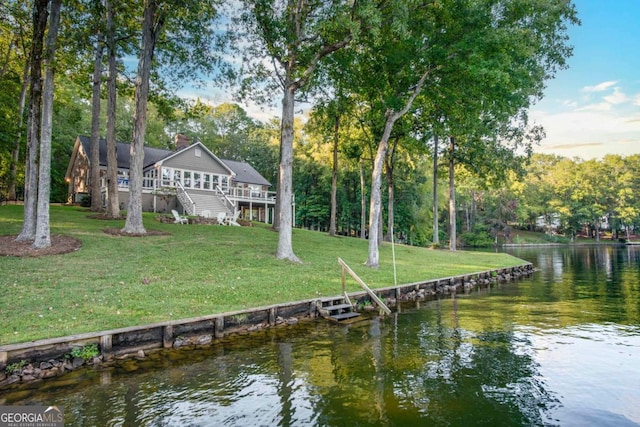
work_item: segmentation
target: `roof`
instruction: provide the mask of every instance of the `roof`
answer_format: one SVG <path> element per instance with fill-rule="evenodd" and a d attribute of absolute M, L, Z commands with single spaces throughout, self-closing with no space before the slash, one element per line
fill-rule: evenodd
<path fill-rule="evenodd" d="M 227 164 L 230 169 L 234 171 L 236 175 L 233 181 L 236 181 L 249 184 L 253 184 L 270 186 L 272 184 L 268 181 L 248 163 L 221 159 L 225 163 Z"/>
<path fill-rule="evenodd" d="M 272 184 L 268 181 L 248 163 L 230 160 L 218 159 L 222 162 L 235 174 L 234 181 L 249 184 L 264 185 L 269 186 Z M 171 150 L 150 147 L 144 146 L 144 163 L 143 168 L 145 169 L 154 165 L 158 162 L 163 160 L 177 153 Z M 130 144 L 126 143 L 116 142 L 116 148 L 117 164 L 119 169 L 130 169 Z M 107 166 L 107 155 L 106 140 L 101 138 L 99 142 L 99 160 L 101 166 Z M 82 145 L 85 152 L 88 156 L 90 152 L 90 137 L 82 135 L 77 137 Z"/>
<path fill-rule="evenodd" d="M 144 146 L 144 162 L 143 169 L 153 165 L 158 161 L 174 153 L 173 151 L 162 149 Z M 125 169 L 130 169 L 130 144 L 126 143 L 116 142 L 116 155 L 118 168 Z M 99 161 L 101 166 L 107 166 L 107 147 L 106 140 L 101 138 L 99 142 Z M 90 151 L 90 137 L 86 136 L 78 136 L 79 139 L 83 146 L 84 151 L 89 155 Z"/>

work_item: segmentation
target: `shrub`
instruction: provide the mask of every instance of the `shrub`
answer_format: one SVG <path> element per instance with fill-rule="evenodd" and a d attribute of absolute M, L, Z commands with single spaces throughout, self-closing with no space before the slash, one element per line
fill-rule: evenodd
<path fill-rule="evenodd" d="M 472 231 L 468 232 L 462 233 L 461 238 L 463 245 L 469 247 L 490 247 L 494 245 L 494 240 L 487 230 L 481 225 L 476 225 Z"/>
<path fill-rule="evenodd" d="M 92 344 L 81 347 L 77 347 L 73 348 L 69 354 L 70 358 L 80 358 L 86 361 L 88 361 L 100 354 L 97 344 Z"/>
<path fill-rule="evenodd" d="M 5 369 L 8 374 L 11 375 L 19 371 L 23 368 L 28 364 L 28 360 L 22 360 L 18 362 L 17 362 L 7 365 Z"/>

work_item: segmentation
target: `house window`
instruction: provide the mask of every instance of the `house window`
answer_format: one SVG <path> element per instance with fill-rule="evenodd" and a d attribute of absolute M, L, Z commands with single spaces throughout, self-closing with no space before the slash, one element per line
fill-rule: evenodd
<path fill-rule="evenodd" d="M 195 150 L 194 148 L 195 157 L 201 157 L 201 149 L 197 148 Z"/>
<path fill-rule="evenodd" d="M 219 176 L 217 175 L 212 175 L 212 188 L 215 188 L 218 184 L 219 186 Z"/>
<path fill-rule="evenodd" d="M 184 179 L 183 184 L 185 188 L 191 188 L 192 184 L 191 172 L 189 171 L 184 171 Z"/>
<path fill-rule="evenodd" d="M 221 176 L 220 183 L 221 188 L 224 190 L 228 189 L 228 177 L 226 176 Z"/>
<path fill-rule="evenodd" d="M 209 190 L 210 188 L 211 190 L 211 175 L 206 173 L 204 174 L 203 175 L 203 189 Z"/>
<path fill-rule="evenodd" d="M 193 187 L 194 189 L 198 189 L 201 188 L 201 173 L 197 172 L 194 172 L 193 175 Z"/>
<path fill-rule="evenodd" d="M 155 169 L 151 169 L 144 172 L 143 177 L 143 188 L 154 188 Z"/>
<path fill-rule="evenodd" d="M 122 170 L 118 170 L 117 177 L 117 181 L 118 187 L 127 188 L 129 185 L 129 178 L 128 171 Z"/>
<path fill-rule="evenodd" d="M 162 170 L 162 186 L 170 186 L 171 184 L 172 169 L 170 168 L 163 167 Z"/>
<path fill-rule="evenodd" d="M 174 170 L 173 178 L 173 182 L 177 187 L 177 183 L 181 183 L 182 182 L 181 177 L 181 171 L 179 170 Z"/>
<path fill-rule="evenodd" d="M 259 198 L 261 195 L 261 186 L 257 185 L 249 185 L 250 191 L 250 196 L 253 198 Z"/>

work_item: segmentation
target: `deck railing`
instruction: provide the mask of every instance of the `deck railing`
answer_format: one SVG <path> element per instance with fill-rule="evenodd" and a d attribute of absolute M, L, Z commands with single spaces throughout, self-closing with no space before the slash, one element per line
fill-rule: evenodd
<path fill-rule="evenodd" d="M 217 184 L 210 190 L 199 188 L 194 190 L 199 190 L 210 191 L 221 196 L 224 195 L 231 203 L 235 200 L 259 202 L 275 203 L 276 197 L 276 192 L 263 190 L 252 190 L 248 188 L 238 187 L 232 187 L 222 188 Z M 188 191 L 193 189 L 189 188 L 185 189 L 183 185 L 178 181 L 172 181 L 172 185 L 163 185 L 162 179 L 143 177 L 143 191 L 156 191 L 165 188 L 175 188 L 179 196 L 180 191 L 178 187 L 179 184 L 182 191 Z M 118 187 L 120 191 L 128 191 L 129 185 L 129 179 L 119 177 L 118 182 Z M 106 188 L 106 179 L 102 179 L 102 188 Z"/>

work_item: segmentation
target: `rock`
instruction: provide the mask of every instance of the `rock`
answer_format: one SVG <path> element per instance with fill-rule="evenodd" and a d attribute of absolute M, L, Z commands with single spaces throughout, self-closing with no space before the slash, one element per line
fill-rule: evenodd
<path fill-rule="evenodd" d="M 249 332 L 253 332 L 262 329 L 262 324 L 251 325 L 247 330 Z"/>
<path fill-rule="evenodd" d="M 71 363 L 72 366 L 71 369 L 76 369 L 84 365 L 85 363 L 84 359 L 78 357 L 74 357 Z"/>
<path fill-rule="evenodd" d="M 146 355 L 143 349 L 137 351 L 136 357 L 139 359 L 143 359 L 147 356 Z"/>
<path fill-rule="evenodd" d="M 46 370 L 50 369 L 54 366 L 52 363 L 48 362 L 41 362 L 39 366 L 40 369 L 42 370 Z"/>
<path fill-rule="evenodd" d="M 60 372 L 59 368 L 54 367 L 52 368 L 47 370 L 43 370 L 41 373 L 40 378 L 46 379 L 47 378 L 53 377 L 58 375 Z"/>
<path fill-rule="evenodd" d="M 3 381 L 0 381 L 0 385 L 3 386 L 12 384 L 16 383 L 20 381 L 20 376 L 17 375 L 17 374 L 13 374 L 9 376 Z"/>
<path fill-rule="evenodd" d="M 207 345 L 211 344 L 212 340 L 212 336 L 210 335 L 205 335 L 197 338 L 196 344 L 199 345 Z"/>
<path fill-rule="evenodd" d="M 298 319 L 294 317 L 286 320 L 286 323 L 289 325 L 294 325 L 298 323 Z"/>
<path fill-rule="evenodd" d="M 32 375 L 22 375 L 21 379 L 23 383 L 24 382 L 28 382 L 33 381 L 38 377 L 36 377 Z"/>
<path fill-rule="evenodd" d="M 35 370 L 33 365 L 31 364 L 29 364 L 24 367 L 23 366 L 22 372 L 21 370 L 22 375 L 26 375 L 29 376 L 33 375 L 34 371 Z"/>

